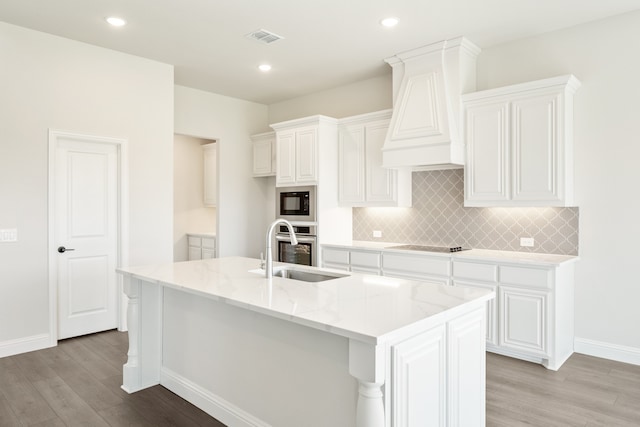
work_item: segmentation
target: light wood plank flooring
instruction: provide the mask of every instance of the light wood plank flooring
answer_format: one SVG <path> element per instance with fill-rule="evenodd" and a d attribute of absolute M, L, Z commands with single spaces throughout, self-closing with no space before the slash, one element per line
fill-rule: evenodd
<path fill-rule="evenodd" d="M 0 359 L 0 426 L 210 426 L 219 427 L 224 425 L 159 385 L 130 395 L 120 389 L 122 366 L 126 362 L 127 334 L 114 331 L 102 333 L 61 341 L 57 347 Z M 576 354 L 557 372 L 549 371 L 538 365 L 488 353 L 487 358 L 487 426 L 586 426 L 640 426 L 640 367 Z"/>

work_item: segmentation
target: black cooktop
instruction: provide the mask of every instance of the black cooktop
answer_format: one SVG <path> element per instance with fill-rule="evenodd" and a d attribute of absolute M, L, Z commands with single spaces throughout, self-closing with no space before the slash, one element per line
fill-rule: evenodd
<path fill-rule="evenodd" d="M 400 245 L 396 246 L 388 247 L 388 249 L 409 250 L 431 252 L 444 253 L 461 252 L 460 251 L 470 250 L 470 248 L 454 247 L 443 247 L 433 246 L 411 245 Z"/>

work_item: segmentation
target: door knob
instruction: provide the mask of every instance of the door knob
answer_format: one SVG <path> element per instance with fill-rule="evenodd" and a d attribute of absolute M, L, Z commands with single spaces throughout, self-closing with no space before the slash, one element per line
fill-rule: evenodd
<path fill-rule="evenodd" d="M 57 249 L 57 250 L 59 253 L 63 253 L 67 251 L 74 251 L 75 249 L 70 248 L 66 248 L 63 246 L 59 246 Z"/>

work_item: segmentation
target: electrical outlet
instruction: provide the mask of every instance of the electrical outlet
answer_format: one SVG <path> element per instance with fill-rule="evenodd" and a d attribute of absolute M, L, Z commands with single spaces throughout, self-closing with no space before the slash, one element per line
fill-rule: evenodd
<path fill-rule="evenodd" d="M 381 238 L 382 236 L 382 232 L 379 230 L 373 230 L 373 237 L 376 238 Z"/>
<path fill-rule="evenodd" d="M 534 240 L 534 238 L 530 237 L 521 237 L 520 240 L 520 246 L 523 247 L 533 247 L 535 243 Z"/>
<path fill-rule="evenodd" d="M 13 228 L 15 229 L 0 229 L 0 242 L 16 242 L 17 240 L 17 229 Z"/>

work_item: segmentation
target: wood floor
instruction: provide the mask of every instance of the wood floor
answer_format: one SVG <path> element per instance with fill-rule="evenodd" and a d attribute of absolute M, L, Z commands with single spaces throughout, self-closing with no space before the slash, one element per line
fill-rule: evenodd
<path fill-rule="evenodd" d="M 57 347 L 0 359 L 0 426 L 210 426 L 219 427 L 224 425 L 159 385 L 130 395 L 120 389 L 122 366 L 126 360 L 127 334 L 114 331 L 61 341 Z M 487 426 L 515 427 L 520 426 L 640 426 L 640 367 L 576 354 L 557 372 L 549 371 L 538 365 L 487 353 Z"/>

